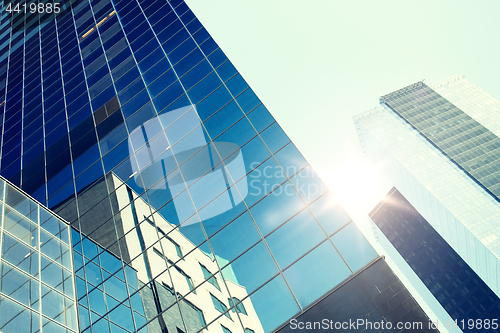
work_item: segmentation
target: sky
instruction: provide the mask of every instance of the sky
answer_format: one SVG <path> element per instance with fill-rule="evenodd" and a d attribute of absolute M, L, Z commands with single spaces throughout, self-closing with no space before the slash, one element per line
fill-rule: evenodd
<path fill-rule="evenodd" d="M 357 1 L 315 0 L 311 1 L 281 0 L 186 0 L 189 6 L 296 145 L 369 239 L 373 240 L 367 217 L 368 213 L 392 186 L 378 171 L 379 166 L 371 165 L 364 159 L 357 137 L 352 116 L 377 106 L 380 96 L 421 80 L 431 84 L 456 74 L 464 74 L 467 79 L 500 100 L 500 0 L 435 0 L 407 1 L 395 0 L 373 1 L 369 0 Z"/>

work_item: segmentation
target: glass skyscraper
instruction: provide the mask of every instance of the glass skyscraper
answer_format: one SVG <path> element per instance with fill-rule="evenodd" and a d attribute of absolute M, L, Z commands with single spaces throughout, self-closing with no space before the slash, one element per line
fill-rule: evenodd
<path fill-rule="evenodd" d="M 469 266 L 415 209 L 396 188 L 392 189 L 370 214 L 370 217 L 376 226 L 377 238 L 386 250 L 391 244 L 406 263 L 410 267 L 436 300 L 440 304 L 432 307 L 438 313 L 442 310 L 438 308 L 440 305 L 449 316 L 441 314 L 440 319 L 444 326 L 447 322 L 449 330 L 452 330 L 456 320 L 455 332 L 477 332 L 476 322 L 480 321 L 486 330 L 488 326 L 490 329 L 498 329 L 498 318 L 500 318 L 500 299 Z M 434 301 L 427 299 L 432 304 Z"/>
<path fill-rule="evenodd" d="M 371 160 L 384 166 L 384 173 L 397 189 L 422 216 L 494 293 L 497 298 L 500 294 L 500 227 L 498 223 L 500 208 L 498 193 L 498 158 L 500 129 L 499 124 L 500 102 L 461 76 L 455 76 L 431 86 L 419 82 L 381 97 L 380 106 L 354 117 L 359 137 L 366 156 Z"/>
<path fill-rule="evenodd" d="M 11 289 L 0 290 L 0 308 L 11 317 L 1 315 L 0 330 L 4 333 L 22 330 L 29 315 L 38 321 L 22 332 L 188 332 L 270 332 L 277 329 L 286 330 L 289 319 L 313 314 L 336 307 L 335 317 L 347 319 L 363 318 L 423 323 L 422 330 L 428 332 L 427 317 L 346 214 L 240 74 L 183 1 L 102 0 L 61 2 L 59 6 L 42 6 L 41 12 L 24 14 L 23 9 L 3 3 L 0 33 L 0 77 L 2 125 L 0 172 L 8 181 L 4 191 L 16 191 L 39 212 L 47 212 L 36 200 L 72 227 L 48 237 L 71 257 L 68 263 L 31 241 L 24 226 L 19 234 L 11 228 L 10 210 L 17 210 L 4 193 L 1 265 L 39 287 L 39 303 L 24 303 Z M 9 259 L 14 246 L 29 248 L 42 261 L 35 272 Z M 40 218 L 30 216 L 18 220 L 44 236 L 48 231 Z M 54 282 L 44 279 L 44 259 L 62 272 Z M 2 276 L 2 286 L 15 281 L 14 273 Z M 43 301 L 48 292 L 65 302 Z M 350 306 L 342 302 L 344 292 L 351 296 Z M 46 311 L 51 303 L 57 310 Z M 324 318 L 334 320 L 333 312 Z"/>

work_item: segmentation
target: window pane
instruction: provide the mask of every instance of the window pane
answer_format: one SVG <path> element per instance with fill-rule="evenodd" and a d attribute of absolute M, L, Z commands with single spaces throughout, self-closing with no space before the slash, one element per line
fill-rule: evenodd
<path fill-rule="evenodd" d="M 286 267 L 305 253 L 325 239 L 326 235 L 320 227 L 310 212 L 306 209 L 304 210 L 266 238 L 268 244 L 274 256 L 282 268 Z"/>
<path fill-rule="evenodd" d="M 260 289 L 250 297 L 251 300 L 265 332 L 270 332 L 285 321 L 289 319 L 299 311 L 299 308 L 293 297 L 282 276 L 279 275 Z"/>
<path fill-rule="evenodd" d="M 348 277 L 351 273 L 335 249 L 328 240 L 314 250 L 285 271 L 284 275 L 291 288 L 300 304 L 303 308 L 309 305 L 319 297 L 334 287 Z"/>
<path fill-rule="evenodd" d="M 354 272 L 360 269 L 373 259 L 377 257 L 377 254 L 370 244 L 358 229 L 354 223 L 351 223 L 345 227 L 333 236 L 332 235 L 332 240 L 337 248 L 348 264 Z"/>

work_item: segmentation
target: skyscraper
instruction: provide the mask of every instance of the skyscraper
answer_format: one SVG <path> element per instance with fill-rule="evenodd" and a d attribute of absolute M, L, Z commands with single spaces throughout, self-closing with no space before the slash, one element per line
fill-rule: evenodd
<path fill-rule="evenodd" d="M 0 325 L 1 332 L 37 331 L 126 332 L 269 332 L 279 328 L 286 330 L 290 318 L 314 316 L 322 310 L 328 320 L 364 320 L 363 325 L 378 325 L 387 320 L 430 332 L 427 317 L 385 263 L 372 248 L 226 56 L 183 1 L 100 0 L 62 2 L 59 11 L 45 4 L 35 13 L 4 4 L 1 29 L 0 86 L 5 99 L 2 105 L 2 144 L 0 172 L 10 183 L 6 188 L 14 192 L 22 189 L 20 196 L 44 212 L 28 194 L 55 213 L 55 218 L 71 224 L 72 265 L 65 268 L 41 248 L 39 256 L 48 263 L 28 272 L 20 266 L 12 271 L 41 287 L 41 302 L 23 304 L 14 293 L 2 290 L 0 307 L 10 315 Z M 71 272 L 75 286 L 66 303 L 44 301 L 44 285 L 53 283 L 56 297 L 63 298 L 56 274 L 52 283 L 43 269 L 48 266 L 59 268 L 62 281 Z M 4 223 L 3 236 L 12 238 L 12 242 L 2 241 L 2 265 L 18 265 L 7 256 L 14 243 L 30 247 L 22 232 L 20 237 Z M 44 226 L 33 216 L 27 225 L 43 234 Z M 30 322 L 17 320 L 19 313 L 29 312 L 39 322 Z M 14 274 L 2 276 L 2 283 L 16 289 Z M 68 322 L 77 300 L 78 325 Z M 15 209 L 6 198 L 3 220 L 7 222 L 7 209 Z M 64 245 L 55 238 L 47 236 L 56 248 Z M 342 302 L 348 295 L 351 303 Z"/>
<path fill-rule="evenodd" d="M 469 266 L 416 210 L 402 195 L 397 189 L 393 188 L 387 195 L 373 210 L 369 215 L 375 225 L 374 229 L 378 240 L 387 251 L 389 256 L 397 260 L 400 255 L 405 262 L 397 262 L 399 268 L 405 271 L 407 277 L 412 278 L 412 270 L 419 281 L 412 279 L 412 285 L 418 289 L 420 294 L 433 309 L 441 323 L 451 331 L 473 332 L 478 330 L 478 323 L 486 329 L 498 329 L 500 313 L 500 299 Z M 396 251 L 391 249 L 392 245 Z"/>
<path fill-rule="evenodd" d="M 500 288 L 500 227 L 498 219 L 500 213 L 498 171 L 499 128 L 500 102 L 461 76 L 455 76 L 429 87 L 422 81 L 381 97 L 380 106 L 354 117 L 359 137 L 366 156 L 373 161 L 382 164 L 387 177 L 422 217 L 451 247 L 495 294 L 498 299 Z"/>

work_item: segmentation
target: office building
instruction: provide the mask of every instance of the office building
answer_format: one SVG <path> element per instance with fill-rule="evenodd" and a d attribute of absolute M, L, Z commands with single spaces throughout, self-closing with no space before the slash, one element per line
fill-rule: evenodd
<path fill-rule="evenodd" d="M 500 102 L 487 93 L 472 84 L 462 76 L 458 75 L 431 86 L 419 82 L 381 97 L 379 106 L 355 117 L 356 128 L 365 154 L 370 160 L 383 166 L 383 171 L 395 187 L 422 217 L 492 291 L 498 298 L 500 290 L 500 226 L 498 222 L 500 211 L 498 173 L 498 163 Z"/>
<path fill-rule="evenodd" d="M 370 212 L 370 217 L 374 224 L 377 238 L 391 257 L 401 256 L 405 262 L 397 266 L 405 271 L 412 270 L 420 281 L 415 281 L 413 285 L 423 284 L 427 291 L 420 292 L 421 296 L 426 298 L 427 303 L 432 305 L 434 313 L 440 313 L 440 322 L 451 330 L 469 332 L 477 331 L 476 323 L 480 322 L 491 329 L 497 326 L 499 322 L 492 320 L 500 317 L 500 299 L 453 249 L 415 209 L 396 188 L 393 188 L 381 202 Z M 391 246 L 398 252 L 392 256 Z"/>
<path fill-rule="evenodd" d="M 3 11 L 0 33 L 0 87 L 6 99 L 2 103 L 2 143 L 0 171 L 12 188 L 18 187 L 70 225 L 75 290 L 67 302 L 77 299 L 78 328 L 66 321 L 65 307 L 55 315 L 31 305 L 32 315 L 54 326 L 48 331 L 78 330 L 82 332 L 244 332 L 270 332 L 277 329 L 286 330 L 289 319 L 323 313 L 331 320 L 338 318 L 419 322 L 427 332 L 427 317 L 346 214 L 240 74 L 183 1 L 65 1 L 58 13 L 33 16 Z M 1 293 L 9 312 L 11 302 L 24 311 L 30 310 L 11 293 Z M 0 330 L 5 333 L 18 329 L 15 324 L 0 323 Z M 4 234 L 24 244 L 25 240 L 5 229 Z M 352 294 L 350 306 L 345 301 L 346 294 Z M 10 261 L 2 253 L 2 264 Z"/>

